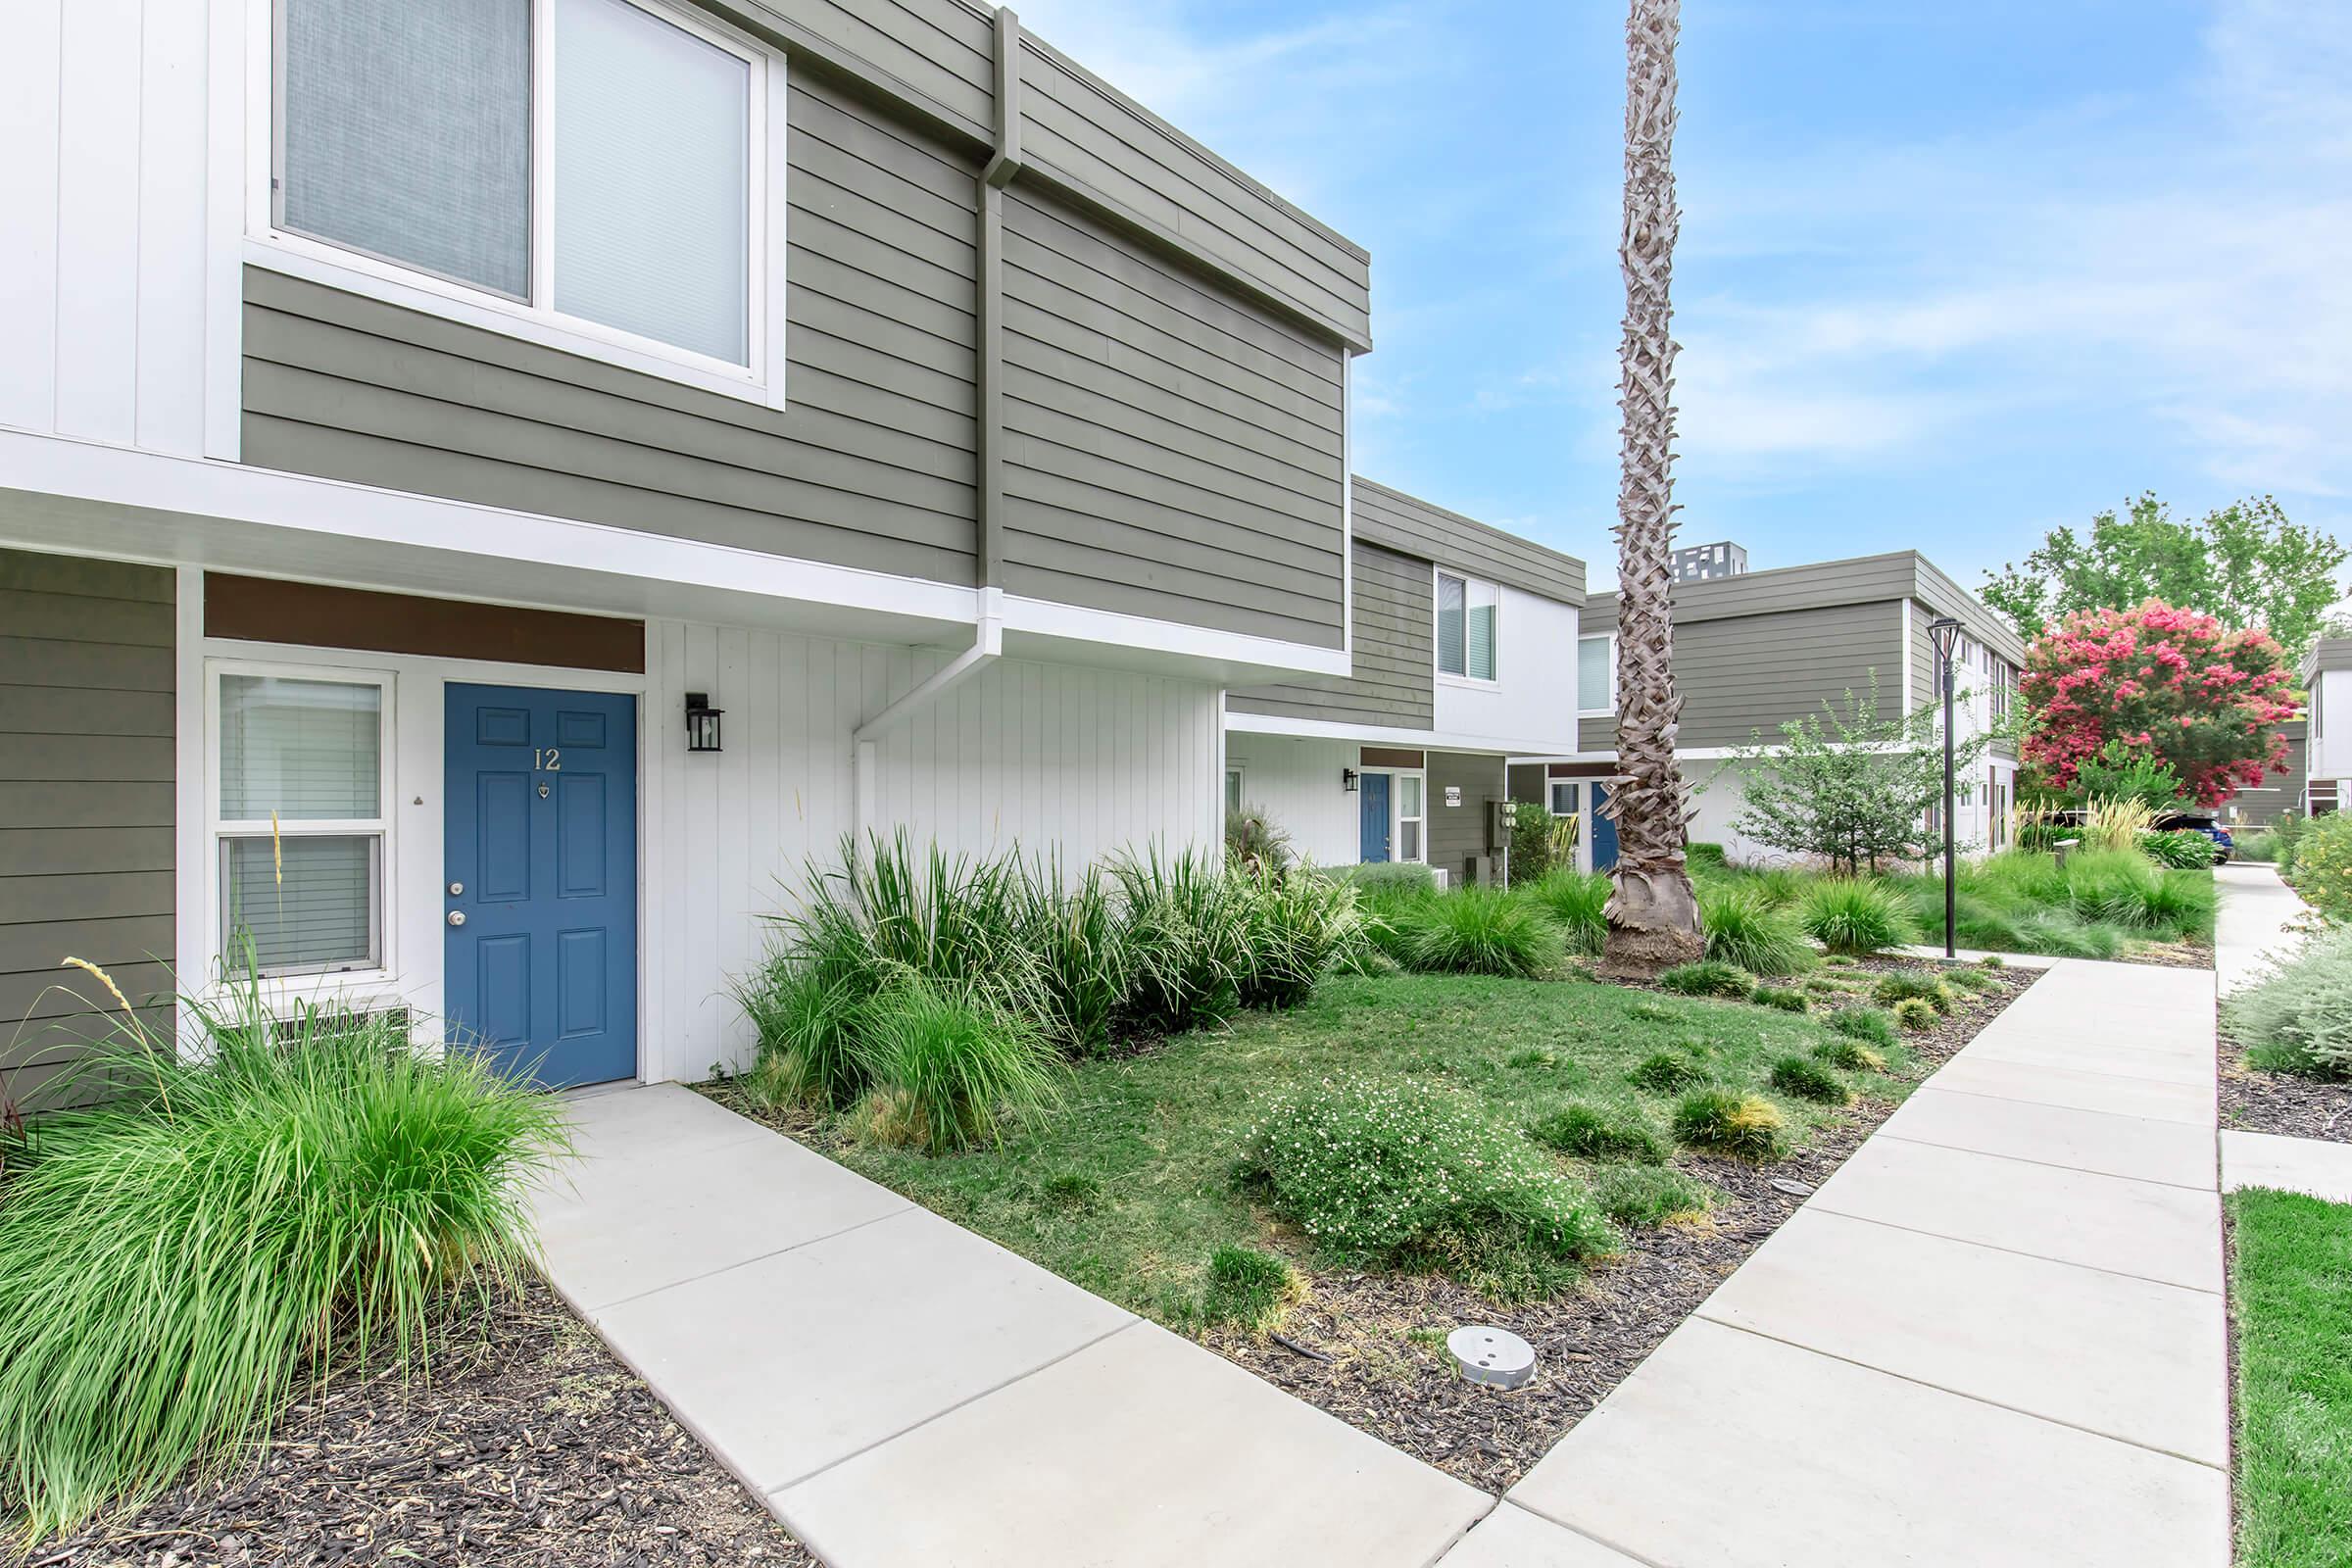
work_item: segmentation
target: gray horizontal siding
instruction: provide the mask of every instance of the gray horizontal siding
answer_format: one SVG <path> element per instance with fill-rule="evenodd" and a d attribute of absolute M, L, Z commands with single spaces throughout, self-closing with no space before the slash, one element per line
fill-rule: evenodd
<path fill-rule="evenodd" d="M 1433 583 L 1426 564 L 1358 540 L 1354 544 L 1351 676 L 1323 683 L 1289 683 L 1230 692 L 1227 701 L 1230 710 L 1259 714 L 1427 730 L 1434 722 Z"/>
<path fill-rule="evenodd" d="M 1331 647 L 1342 642 L 1341 355 L 1267 315 L 1219 297 L 1102 233 L 1011 193 L 1005 201 L 1004 586 L 1008 592 Z"/>
<path fill-rule="evenodd" d="M 172 991 L 168 964 L 174 955 L 174 575 L 168 569 L 15 551 L 0 555 L 0 1067 L 8 1093 L 22 1100 L 65 1068 L 108 1020 L 82 998 L 96 988 L 60 962 L 74 956 L 105 966 L 135 1003 Z"/>
<path fill-rule="evenodd" d="M 1506 798 L 1505 761 L 1499 757 L 1434 752 L 1427 754 L 1426 804 L 1429 864 L 1446 869 L 1457 886 L 1465 880 L 1468 861 L 1485 851 L 1485 816 L 1488 801 Z M 1448 785 L 1461 788 L 1461 805 L 1449 808 L 1446 803 Z"/>
<path fill-rule="evenodd" d="M 885 79 L 921 110 L 972 135 L 984 135 L 993 116 L 992 8 L 954 0 L 728 0 L 723 4 L 696 0 L 707 8 L 796 46 L 796 57 L 819 60 L 848 75 Z"/>
<path fill-rule="evenodd" d="M 1586 566 L 1581 561 L 1359 476 L 1353 480 L 1352 513 L 1355 535 L 1378 545 L 1565 603 L 1582 606 L 1587 600 Z"/>
<path fill-rule="evenodd" d="M 1876 672 L 1883 717 L 1898 711 L 1902 698 L 1900 603 L 1844 605 L 1676 626 L 1674 667 L 1677 688 L 1684 701 L 1678 745 L 1687 749 L 1745 745 L 1758 730 L 1769 741 L 1781 723 L 1842 702 L 1845 691 L 1867 695 Z"/>
<path fill-rule="evenodd" d="M 905 128 L 884 125 L 834 90 L 796 73 L 789 97 L 787 410 L 771 410 L 251 268 L 246 274 L 244 460 L 258 465 L 936 580 L 973 581 L 976 220 L 970 172 L 960 157 Z"/>

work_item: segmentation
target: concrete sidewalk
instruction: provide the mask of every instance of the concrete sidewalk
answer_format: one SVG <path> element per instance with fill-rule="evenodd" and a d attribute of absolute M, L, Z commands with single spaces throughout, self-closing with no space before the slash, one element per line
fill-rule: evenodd
<path fill-rule="evenodd" d="M 1446 1568 L 1764 1568 L 1768 1565 L 1916 1563 L 2225 1568 L 2230 1556 L 2225 1315 L 2214 1122 L 2214 977 L 2210 972 L 2063 960 L 1922 1089 L 1630 1378 L 1568 1435 L 1447 1557 Z"/>
<path fill-rule="evenodd" d="M 2308 906 L 2283 882 L 2273 865 L 2245 862 L 2217 866 L 2215 875 L 2220 897 L 2216 935 L 2216 967 L 2220 991 L 2226 995 L 2243 983 L 2267 961 L 2292 948 L 2296 940 L 2287 927 L 2309 911 Z"/>
<path fill-rule="evenodd" d="M 569 1102 L 580 1161 L 535 1200 L 550 1281 L 701 1441 L 832 1568 L 900 1568 L 904 1565 L 1357 1565 L 1425 1568 L 1494 1504 L 1492 1498 L 687 1089 L 662 1085 L 583 1096 Z"/>

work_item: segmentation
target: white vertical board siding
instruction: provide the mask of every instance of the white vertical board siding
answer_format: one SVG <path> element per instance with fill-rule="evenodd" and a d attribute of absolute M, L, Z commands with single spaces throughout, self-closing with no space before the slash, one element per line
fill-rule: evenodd
<path fill-rule="evenodd" d="M 1685 759 L 1683 770 L 1695 811 L 1688 829 L 1690 841 L 1720 844 L 1733 863 L 1770 865 L 1797 863 L 1802 858 L 1751 841 L 1734 831 L 1732 825 L 1745 808 L 1745 781 L 1740 765 L 1728 760 Z M 1992 820 L 1986 784 L 1988 769 L 1995 770 L 2014 800 L 2016 766 L 2005 760 L 1984 757 L 1962 768 L 1956 780 L 1961 794 L 1954 812 L 1958 851 L 1965 858 L 1989 853 Z"/>
<path fill-rule="evenodd" d="M 950 651 L 854 643 L 679 621 L 650 622 L 645 796 L 647 868 L 642 1073 L 649 1080 L 703 1077 L 716 1063 L 747 1065 L 754 1043 L 729 989 L 762 955 L 768 917 L 793 902 L 814 865 L 831 867 L 855 822 L 851 732 L 947 662 Z M 905 720 L 878 747 L 878 833 L 904 830 L 918 849 L 936 841 L 948 854 L 1054 856 L 1073 868 L 1131 846 L 1214 847 L 1221 835 L 1221 777 L 1214 771 L 1221 712 L 1218 689 L 1203 682 L 1002 660 Z M 724 712 L 720 754 L 687 753 L 682 711 L 687 691 L 705 692 Z"/>
<path fill-rule="evenodd" d="M 0 425 L 184 454 L 202 450 L 208 167 L 207 58 L 209 8 L 204 0 L 12 0 L 0 9 Z"/>
<path fill-rule="evenodd" d="M 1352 865 L 1360 860 L 1359 797 L 1344 790 L 1342 771 L 1358 765 L 1359 749 L 1353 742 L 1232 731 L 1225 737 L 1226 766 L 1242 768 L 1244 804 L 1263 809 L 1290 838 L 1293 852 L 1321 865 Z"/>

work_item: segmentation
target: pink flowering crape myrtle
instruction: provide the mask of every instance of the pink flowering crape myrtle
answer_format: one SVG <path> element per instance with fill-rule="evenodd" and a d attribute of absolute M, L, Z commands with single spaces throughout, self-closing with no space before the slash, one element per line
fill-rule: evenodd
<path fill-rule="evenodd" d="M 2286 742 L 2277 726 L 2296 716 L 2281 648 L 2265 630 L 2230 630 L 2211 615 L 2151 600 L 2132 610 L 2078 611 L 2046 629 L 2030 647 L 2019 686 L 2032 714 L 2023 757 L 2058 788 L 2072 788 L 2080 765 L 2111 741 L 2148 752 L 2172 766 L 2194 801 L 2216 807 L 2243 788 L 2259 786 L 2266 772 L 2286 772 Z"/>

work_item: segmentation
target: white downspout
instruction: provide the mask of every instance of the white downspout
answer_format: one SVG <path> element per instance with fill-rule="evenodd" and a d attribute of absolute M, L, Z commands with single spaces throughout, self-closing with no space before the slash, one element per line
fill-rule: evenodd
<path fill-rule="evenodd" d="M 991 586 L 979 590 L 979 614 L 971 646 L 853 732 L 854 839 L 861 847 L 878 816 L 878 743 L 887 732 L 1001 657 L 1003 641 L 1002 589 Z"/>

